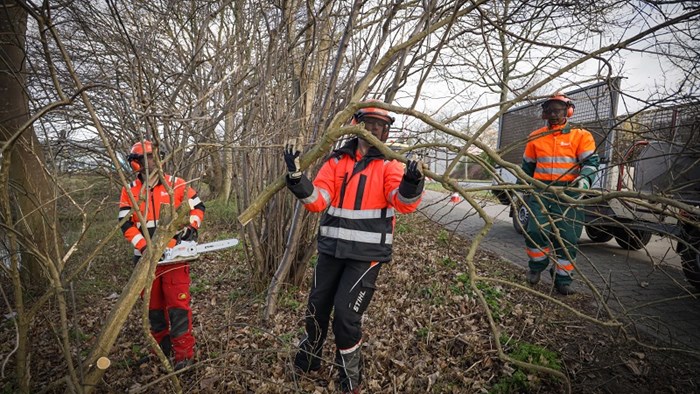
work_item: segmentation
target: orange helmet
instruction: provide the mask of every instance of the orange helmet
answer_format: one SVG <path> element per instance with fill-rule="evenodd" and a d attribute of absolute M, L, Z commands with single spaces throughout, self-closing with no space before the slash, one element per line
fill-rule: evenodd
<path fill-rule="evenodd" d="M 566 116 L 568 118 L 572 117 L 574 113 L 575 106 L 570 98 L 569 98 L 563 93 L 557 92 L 549 98 L 542 103 L 542 109 L 545 110 L 551 102 L 557 101 L 565 104 L 567 109 Z"/>
<path fill-rule="evenodd" d="M 127 159 L 132 169 L 136 172 L 141 171 L 143 164 L 143 159 L 146 154 L 151 154 L 153 151 L 153 145 L 151 141 L 145 140 L 142 142 L 137 142 L 132 145 L 129 156 L 128 155 Z"/>
<path fill-rule="evenodd" d="M 358 110 L 353 116 L 351 123 L 353 125 L 358 124 L 362 122 L 362 118 L 366 117 L 370 117 L 375 118 L 386 121 L 388 125 L 393 124 L 394 118 L 388 114 L 390 113 L 382 108 L 372 107 L 366 107 Z M 372 99 L 365 102 L 381 102 L 380 100 Z"/>
<path fill-rule="evenodd" d="M 144 156 L 145 154 L 152 153 L 153 145 L 152 147 L 152 142 L 147 140 L 142 141 L 144 142 L 137 142 L 133 144 L 130 151 L 130 155 L 139 156 Z"/>

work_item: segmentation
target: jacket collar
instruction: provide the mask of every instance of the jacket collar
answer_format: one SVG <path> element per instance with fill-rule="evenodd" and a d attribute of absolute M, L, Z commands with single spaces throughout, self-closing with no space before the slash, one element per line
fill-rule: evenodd
<path fill-rule="evenodd" d="M 359 142 L 359 138 L 353 138 L 345 143 L 339 148 L 333 151 L 332 157 L 339 157 L 344 154 L 354 159 L 356 157 L 355 153 L 358 147 Z M 375 147 L 373 146 L 369 148 L 367 154 L 362 158 L 367 160 L 378 159 L 385 159 L 384 155 Z"/>
<path fill-rule="evenodd" d="M 567 121 L 565 124 L 561 125 L 557 125 L 552 127 L 548 126 L 547 127 L 549 132 L 555 133 L 559 130 L 562 134 L 566 134 L 570 132 L 572 127 L 571 128 L 571 124 Z"/>
<path fill-rule="evenodd" d="M 143 186 L 144 185 L 148 182 L 146 182 L 144 181 L 145 175 L 142 173 L 140 171 L 137 175 L 137 178 Z M 161 184 L 160 178 L 158 176 L 155 181 L 156 181 L 155 184 L 152 185 L 151 188 L 157 186 Z M 167 174 L 163 174 L 163 177 L 167 179 L 168 175 Z"/>

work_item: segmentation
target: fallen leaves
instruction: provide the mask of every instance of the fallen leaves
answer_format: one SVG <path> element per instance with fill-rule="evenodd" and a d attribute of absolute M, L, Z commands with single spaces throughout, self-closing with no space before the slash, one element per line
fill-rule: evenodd
<path fill-rule="evenodd" d="M 488 392 L 499 382 L 516 374 L 517 366 L 499 360 L 493 335 L 485 316 L 485 311 L 470 287 L 462 281 L 468 273 L 464 260 L 469 241 L 452 236 L 450 245 L 437 240 L 440 228 L 417 215 L 399 218 L 408 226 L 422 230 L 396 234 L 394 262 L 384 266 L 379 276 L 377 291 L 363 319 L 364 339 L 364 391 L 372 393 L 465 393 Z M 186 392 L 284 393 L 299 392 L 324 394 L 338 392 L 332 328 L 324 347 L 322 369 L 312 374 L 293 377 L 290 366 L 299 340 L 303 335 L 304 309 L 308 288 L 292 289 L 281 295 L 295 301 L 284 304 L 266 326 L 261 323 L 264 295 L 250 293 L 245 261 L 217 260 L 216 254 L 207 255 L 206 269 L 192 265 L 196 283 L 204 283 L 193 304 L 198 365 L 179 377 Z M 626 374 L 626 389 L 642 392 L 672 375 L 665 372 L 668 365 L 655 363 L 647 351 L 631 350 L 621 362 L 612 348 L 617 345 L 603 333 L 530 295 L 507 286 L 496 285 L 484 290 L 485 296 L 501 311 L 496 323 L 502 339 L 531 343 L 560 352 L 560 360 L 573 380 L 576 392 L 596 392 L 599 383 Z M 114 362 L 105 374 L 103 391 L 138 391 L 165 375 L 165 371 L 158 361 L 138 366 L 134 363 L 148 351 L 141 324 L 142 303 L 138 303 L 110 356 Z M 35 361 L 37 373 L 33 375 L 37 386 L 42 387 L 65 376 L 65 365 L 48 320 L 38 324 L 44 330 L 33 345 L 45 347 L 45 358 Z M 118 293 L 109 292 L 81 310 L 77 317 L 80 328 L 85 331 L 84 347 L 95 336 Z M 479 252 L 475 259 L 478 275 L 518 281 L 523 273 L 492 254 Z M 563 390 L 562 382 L 527 371 L 526 378 L 537 393 L 557 393 Z M 148 392 L 168 392 L 170 388 L 166 379 L 148 388 Z M 6 330 L 0 344 L 2 352 L 9 351 L 11 332 Z M 587 307 L 583 299 L 580 308 Z"/>

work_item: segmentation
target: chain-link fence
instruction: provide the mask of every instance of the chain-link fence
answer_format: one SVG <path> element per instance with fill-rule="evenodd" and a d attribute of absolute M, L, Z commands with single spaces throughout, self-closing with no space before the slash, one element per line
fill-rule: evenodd
<path fill-rule="evenodd" d="M 629 174 L 633 174 L 626 184 L 632 184 L 634 190 L 663 195 L 691 203 L 700 204 L 700 105 L 694 104 L 644 111 L 629 118 L 622 124 L 627 126 L 622 131 L 633 136 L 634 142 L 629 137 L 620 139 L 627 140 L 628 152 L 619 163 L 626 168 Z"/>
<path fill-rule="evenodd" d="M 572 100 L 575 106 L 574 116 L 569 121 L 575 125 L 580 126 L 590 131 L 594 136 L 599 153 L 604 160 L 610 159 L 614 135 L 611 131 L 615 123 L 621 78 L 618 77 L 586 87 L 565 93 Z M 520 164 L 528 135 L 533 131 L 545 125 L 545 121 L 541 119 L 541 105 L 545 100 L 539 100 L 513 109 L 505 113 L 500 119 L 499 130 L 498 149 L 503 159 L 511 163 Z"/>

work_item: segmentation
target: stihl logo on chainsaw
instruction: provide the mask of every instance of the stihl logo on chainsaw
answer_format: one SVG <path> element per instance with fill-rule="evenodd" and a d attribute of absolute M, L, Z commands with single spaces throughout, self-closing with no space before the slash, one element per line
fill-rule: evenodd
<path fill-rule="evenodd" d="M 163 260 L 158 262 L 158 265 L 170 264 L 194 260 L 198 258 L 201 253 L 203 253 L 234 247 L 239 243 L 238 239 L 233 238 L 233 239 L 222 240 L 198 245 L 196 241 L 182 241 L 172 248 L 166 248 L 164 253 Z"/>

